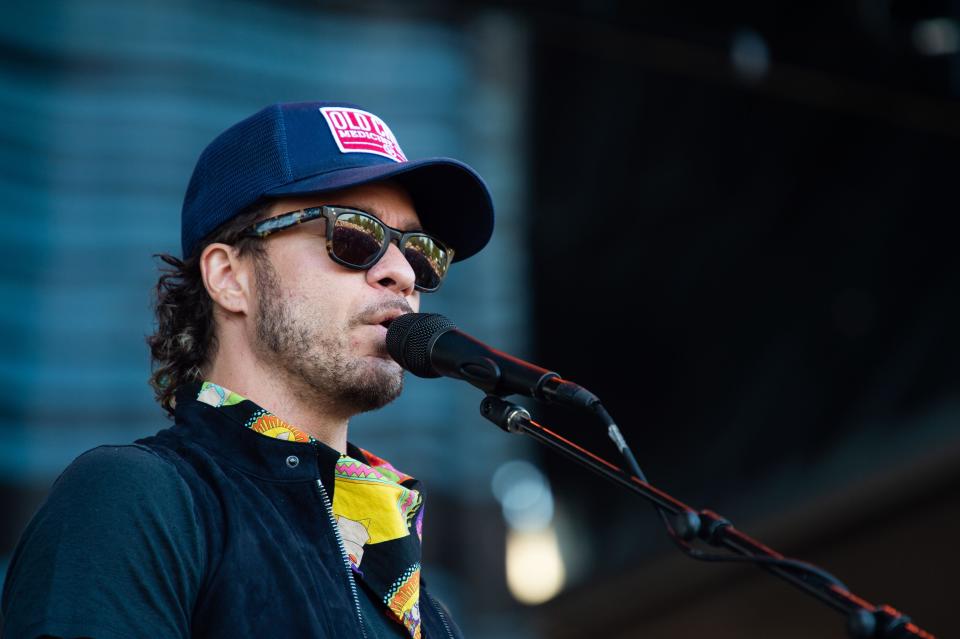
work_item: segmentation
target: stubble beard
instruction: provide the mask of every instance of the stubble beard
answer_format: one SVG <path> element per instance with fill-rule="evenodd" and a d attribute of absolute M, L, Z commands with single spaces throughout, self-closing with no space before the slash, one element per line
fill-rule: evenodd
<path fill-rule="evenodd" d="M 318 312 L 312 314 L 305 304 L 295 305 L 285 293 L 275 270 L 266 256 L 256 256 L 256 266 L 258 311 L 256 325 L 257 351 L 269 366 L 276 369 L 293 384 L 315 394 L 317 400 L 340 412 L 351 415 L 378 409 L 397 398 L 402 391 L 403 371 L 386 359 L 364 357 L 351 354 L 345 330 L 362 323 L 359 319 L 345 327 L 331 327 Z"/>

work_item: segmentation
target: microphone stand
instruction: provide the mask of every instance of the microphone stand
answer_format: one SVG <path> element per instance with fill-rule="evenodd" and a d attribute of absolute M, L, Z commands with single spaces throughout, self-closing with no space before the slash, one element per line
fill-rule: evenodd
<path fill-rule="evenodd" d="M 481 403 L 481 414 L 508 433 L 523 433 L 613 482 L 625 487 L 654 504 L 656 508 L 674 515 L 673 529 L 682 540 L 689 541 L 696 539 L 759 563 L 760 567 L 789 583 L 846 616 L 848 634 L 854 639 L 883 638 L 912 638 L 935 639 L 933 635 L 916 626 L 906 615 L 887 605 L 875 606 L 854 594 L 837 582 L 828 581 L 813 565 L 805 569 L 803 564 L 791 560 L 733 527 L 730 521 L 710 510 L 697 511 L 654 486 L 532 420 L 530 413 L 523 408 L 499 397 L 488 395 Z"/>

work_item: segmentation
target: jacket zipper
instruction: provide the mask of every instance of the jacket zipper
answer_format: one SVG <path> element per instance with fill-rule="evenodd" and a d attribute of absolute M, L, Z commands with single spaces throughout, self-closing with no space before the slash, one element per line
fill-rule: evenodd
<path fill-rule="evenodd" d="M 432 606 L 437 613 L 440 617 L 449 639 L 455 639 L 453 634 L 447 622 L 446 617 L 442 611 L 440 607 L 434 598 L 424 589 L 423 592 L 429 600 Z"/>
<path fill-rule="evenodd" d="M 334 532 L 345 567 L 348 581 L 353 600 L 358 621 L 363 639 L 367 639 L 358 596 L 356 583 L 353 576 L 351 564 L 342 539 L 337 522 L 335 520 L 331 504 L 324 486 L 318 478 L 317 483 L 320 489 L 321 495 L 331 524 Z"/>

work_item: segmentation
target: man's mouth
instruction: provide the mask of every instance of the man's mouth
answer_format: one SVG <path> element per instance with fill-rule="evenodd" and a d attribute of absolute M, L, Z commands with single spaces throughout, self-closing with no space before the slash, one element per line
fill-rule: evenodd
<path fill-rule="evenodd" d="M 380 325 L 389 330 L 389 328 L 395 318 L 409 311 L 394 308 L 389 310 L 383 311 L 369 318 L 369 323 L 373 325 Z"/>

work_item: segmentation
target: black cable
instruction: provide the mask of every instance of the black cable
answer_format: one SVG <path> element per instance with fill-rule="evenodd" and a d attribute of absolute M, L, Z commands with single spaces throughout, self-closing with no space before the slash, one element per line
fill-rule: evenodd
<path fill-rule="evenodd" d="M 846 585 L 830 573 L 814 565 L 798 560 L 787 558 L 780 558 L 748 554 L 744 556 L 739 555 L 708 553 L 695 548 L 678 534 L 669 520 L 668 514 L 660 505 L 653 504 L 662 521 L 670 538 L 680 550 L 693 559 L 708 562 L 749 563 L 780 567 L 799 573 L 799 577 L 813 576 L 827 583 L 849 591 Z M 612 417 L 600 403 L 596 402 L 592 406 L 593 410 L 604 423 L 607 428 L 608 435 L 629 466 L 630 471 L 623 471 L 630 477 L 629 472 L 645 483 L 649 483 L 627 443 Z"/>

